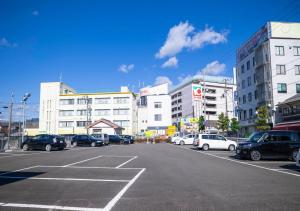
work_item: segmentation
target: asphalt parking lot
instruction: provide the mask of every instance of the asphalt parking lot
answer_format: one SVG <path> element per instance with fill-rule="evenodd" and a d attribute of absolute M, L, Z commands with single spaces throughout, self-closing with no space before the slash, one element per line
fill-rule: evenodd
<path fill-rule="evenodd" d="M 233 152 L 219 151 L 209 151 L 205 152 L 191 149 L 191 146 L 176 146 L 169 144 L 134 144 L 132 145 L 115 145 L 97 148 L 79 147 L 66 150 L 49 152 L 37 151 L 0 153 L 0 210 L 131 210 L 283 210 L 299 210 L 300 204 L 300 171 L 292 161 L 263 161 L 255 162 L 236 159 Z"/>

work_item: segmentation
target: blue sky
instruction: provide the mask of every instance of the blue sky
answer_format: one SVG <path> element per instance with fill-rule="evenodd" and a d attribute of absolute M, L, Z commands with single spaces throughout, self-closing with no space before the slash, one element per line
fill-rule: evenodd
<path fill-rule="evenodd" d="M 235 50 L 260 27 L 270 20 L 277 21 L 300 21 L 300 1 L 283 0 L 279 1 L 204 1 L 140 1 L 95 1 L 84 0 L 80 1 L 34 1 L 0 0 L 0 102 L 5 103 L 9 101 L 10 93 L 15 92 L 15 101 L 19 102 L 25 92 L 33 93 L 29 103 L 36 105 L 39 101 L 39 82 L 58 81 L 61 73 L 63 81 L 80 92 L 117 91 L 121 85 L 128 85 L 136 91 L 140 82 L 150 86 L 156 82 L 170 80 L 175 85 L 186 78 L 208 69 L 212 74 L 232 76 L 232 68 L 235 64 Z M 172 28 L 174 32 L 172 36 L 167 37 Z M 176 40 L 179 34 L 184 40 Z"/>

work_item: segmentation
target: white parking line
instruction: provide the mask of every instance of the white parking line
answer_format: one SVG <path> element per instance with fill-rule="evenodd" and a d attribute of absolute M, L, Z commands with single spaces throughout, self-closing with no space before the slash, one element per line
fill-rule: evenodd
<path fill-rule="evenodd" d="M 33 204 L 29 204 L 11 203 L 0 203 L 0 206 L 5 207 L 11 207 L 28 208 L 44 209 L 51 210 L 64 210 L 81 211 L 101 211 L 104 209 L 100 208 L 95 208 L 77 207 L 60 206 L 52 205 L 47 205 Z"/>
<path fill-rule="evenodd" d="M 125 165 L 138 157 L 139 156 L 136 156 L 123 163 L 116 167 L 117 168 L 119 168 Z"/>
<path fill-rule="evenodd" d="M 233 159 L 227 158 L 212 154 L 200 151 L 197 151 L 190 149 L 182 147 L 180 147 L 180 148 L 189 150 L 203 154 L 207 155 L 221 159 L 226 160 L 228 161 L 237 163 L 250 166 L 258 168 L 267 170 L 279 173 L 290 175 L 298 177 L 300 177 L 300 174 L 296 174 L 288 172 L 286 172 L 274 169 L 261 166 L 255 165 L 249 162 L 245 162 L 239 161 Z"/>
<path fill-rule="evenodd" d="M 21 179 L 38 180 L 47 180 L 64 181 L 78 181 L 95 182 L 128 182 L 131 180 L 119 180 L 101 179 L 90 179 L 72 178 L 54 178 L 38 177 L 20 176 L 0 176 L 0 179 Z"/>
<path fill-rule="evenodd" d="M 135 182 L 141 175 L 146 169 L 144 168 L 131 180 L 130 181 L 114 198 L 105 206 L 103 210 L 106 211 L 110 211 L 120 199 L 130 187 L 130 186 L 134 184 Z"/>
<path fill-rule="evenodd" d="M 91 158 L 76 162 L 65 165 L 63 166 L 66 167 L 67 167 L 81 163 L 82 163 L 92 160 L 102 157 L 104 156 L 102 155 L 94 157 Z"/>
<path fill-rule="evenodd" d="M 0 160 L 2 158 L 12 157 L 25 156 L 30 155 L 34 155 L 38 154 L 47 153 L 47 154 L 50 152 L 41 152 L 37 153 L 28 153 L 24 154 L 26 153 L 18 154 L 10 154 L 6 156 L 0 156 Z"/>
<path fill-rule="evenodd" d="M 30 169 L 39 167 L 39 165 L 35 166 L 33 166 L 20 169 L 12 171 L 1 173 L 0 176 L 3 175 L 12 173 L 16 172 L 20 172 L 21 171 Z"/>
<path fill-rule="evenodd" d="M 38 167 L 45 168 L 73 168 L 78 169 L 76 168 L 81 169 L 105 169 L 120 170 L 140 170 L 144 168 L 123 168 L 109 167 L 105 167 L 89 166 L 46 166 L 42 165 L 44 166 L 40 166 Z"/>

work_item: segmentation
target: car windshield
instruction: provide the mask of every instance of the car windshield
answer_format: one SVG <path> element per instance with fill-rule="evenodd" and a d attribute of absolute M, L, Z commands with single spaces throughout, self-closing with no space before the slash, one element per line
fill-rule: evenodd
<path fill-rule="evenodd" d="M 252 134 L 247 141 L 248 142 L 252 142 L 257 143 L 265 133 L 263 132 L 256 132 Z"/>

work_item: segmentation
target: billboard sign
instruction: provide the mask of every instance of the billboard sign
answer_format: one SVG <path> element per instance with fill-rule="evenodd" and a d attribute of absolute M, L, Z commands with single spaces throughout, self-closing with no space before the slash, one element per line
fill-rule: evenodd
<path fill-rule="evenodd" d="M 199 84 L 193 84 L 192 87 L 192 94 L 193 98 L 199 98 L 199 100 L 202 96 L 202 86 Z"/>

